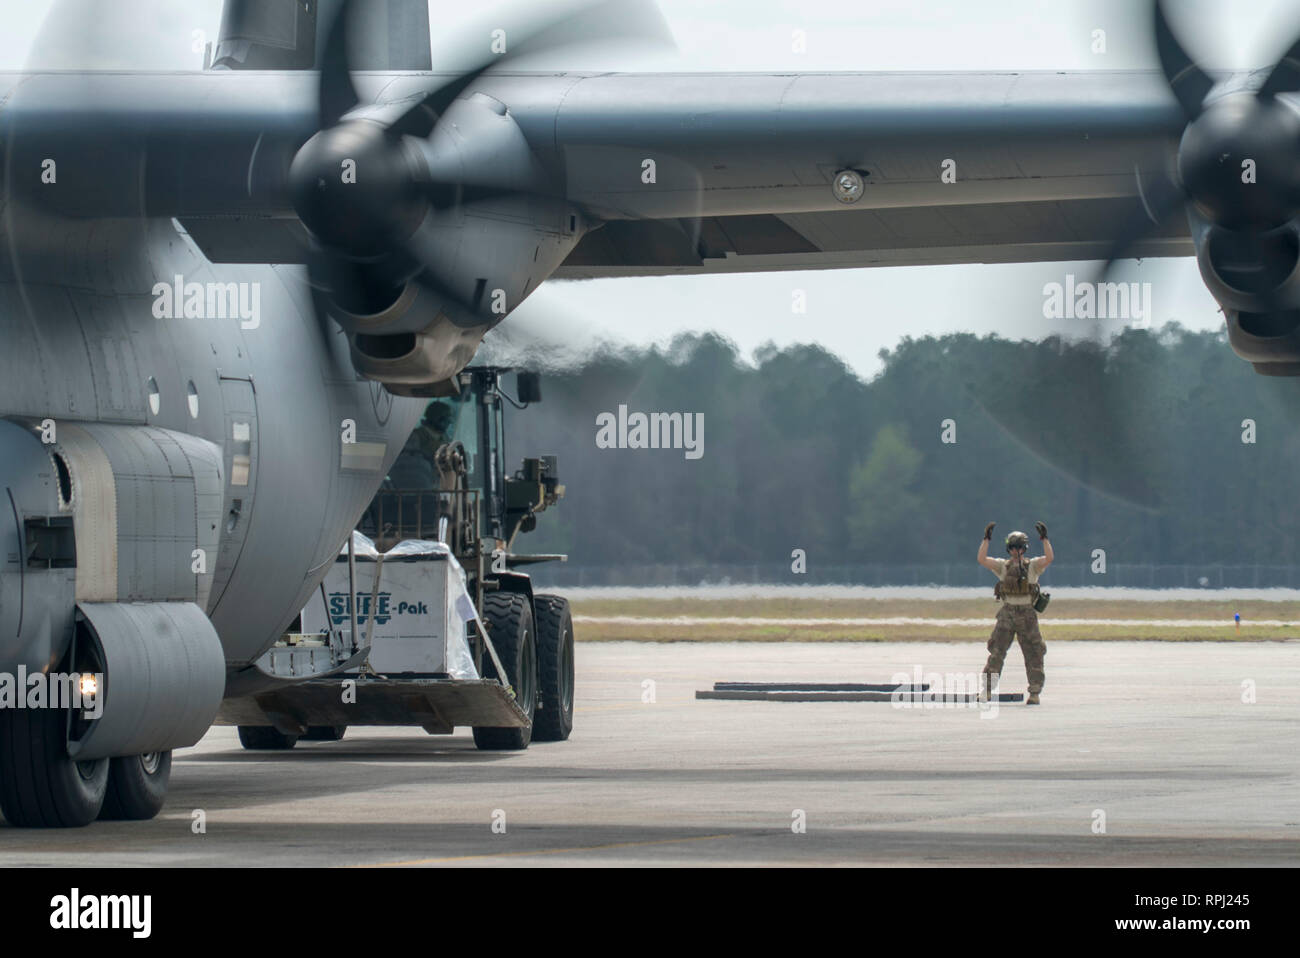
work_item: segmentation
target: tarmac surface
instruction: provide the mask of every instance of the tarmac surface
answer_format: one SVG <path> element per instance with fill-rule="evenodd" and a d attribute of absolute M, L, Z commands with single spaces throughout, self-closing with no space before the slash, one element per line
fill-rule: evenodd
<path fill-rule="evenodd" d="M 0 824 L 0 865 L 317 865 L 889 865 L 1276 866 L 1300 863 L 1300 642 L 1204 643 L 1050 641 L 1042 706 L 899 708 L 890 703 L 697 701 L 693 693 L 718 681 L 885 682 L 979 671 L 985 650 L 974 643 L 604 643 L 578 646 L 577 724 L 572 739 L 513 753 L 478 753 L 467 730 L 431 737 L 416 729 L 351 729 L 340 743 L 302 743 L 286 754 L 244 752 L 233 728 L 213 728 L 197 747 L 176 753 L 168 805 L 151 823 L 104 822 L 66 832 L 23 831 Z M 1023 662 L 1014 648 L 1008 656 L 1003 692 L 1024 691 Z M 207 832 L 194 833 L 195 810 L 202 810 Z"/>

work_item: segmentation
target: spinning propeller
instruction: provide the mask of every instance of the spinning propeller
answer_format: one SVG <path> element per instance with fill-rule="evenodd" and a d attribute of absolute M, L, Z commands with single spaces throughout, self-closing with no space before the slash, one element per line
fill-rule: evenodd
<path fill-rule="evenodd" d="M 1217 83 L 1187 53 L 1170 28 L 1162 0 L 1154 4 L 1156 52 L 1165 77 L 1188 121 L 1177 151 L 1175 177 L 1166 168 L 1138 175 L 1144 215 L 1124 227 L 1107 259 L 1107 270 L 1155 226 L 1187 213 L 1195 229 L 1206 230 L 1207 255 L 1226 286 L 1231 305 L 1254 311 L 1299 308 L 1295 295 L 1279 290 L 1298 262 L 1296 236 L 1290 225 L 1300 211 L 1300 115 L 1278 95 L 1300 91 L 1300 39 L 1291 47 L 1257 90 L 1237 90 L 1209 98 Z"/>
<path fill-rule="evenodd" d="M 344 309 L 359 316 L 377 314 L 396 301 L 412 280 L 434 294 L 465 325 L 481 322 L 479 293 L 446 276 L 437 236 L 438 226 L 461 209 L 512 197 L 562 199 L 563 189 L 542 169 L 513 123 L 455 122 L 453 103 L 490 68 L 563 45 L 667 33 L 657 10 L 635 0 L 606 0 L 569 7 L 567 12 L 511 32 L 509 53 L 493 53 L 485 35 L 482 55 L 459 75 L 432 88 L 416 102 L 364 104 L 351 78 L 348 49 L 353 20 L 361 3 L 345 0 L 327 35 L 322 55 L 319 101 L 320 130 L 300 148 L 289 170 L 293 206 L 316 243 L 308 261 L 313 284 Z M 484 96 L 482 106 L 505 118 L 507 106 Z"/>
<path fill-rule="evenodd" d="M 1300 212 L 1300 116 L 1279 95 L 1300 91 L 1300 40 L 1272 69 L 1259 89 L 1214 90 L 1220 85 L 1191 58 L 1170 28 L 1163 0 L 1153 3 L 1155 54 L 1167 82 L 1187 121 L 1175 154 L 1142 163 L 1137 173 L 1141 206 L 1133 218 L 1121 225 L 1096 281 L 1106 281 L 1118 260 L 1129 258 L 1135 246 L 1152 234 L 1184 229 L 1178 217 L 1190 222 L 1210 288 L 1225 306 L 1266 315 L 1300 308 L 1296 285 L 1285 282 L 1295 271 L 1300 250 L 1293 221 Z M 1036 371 L 1053 388 L 1035 391 L 1046 405 L 1025 411 L 1014 390 L 995 380 L 970 384 L 971 395 L 1004 429 L 1033 453 L 1091 489 L 1147 509 L 1159 509 L 1159 498 L 1134 464 L 1164 462 L 1136 428 L 1153 402 L 1152 385 L 1160 379 L 1155 370 L 1116 369 L 1112 353 L 1101 341 L 1076 344 L 1047 362 L 1053 368 Z M 1068 430 L 1054 427 L 1081 418 L 1091 420 L 1085 434 L 1108 436 L 1106 448 L 1085 449 Z"/>

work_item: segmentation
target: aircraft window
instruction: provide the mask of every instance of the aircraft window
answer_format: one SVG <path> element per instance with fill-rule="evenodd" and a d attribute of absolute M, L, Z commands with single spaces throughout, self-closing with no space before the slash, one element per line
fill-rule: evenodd
<path fill-rule="evenodd" d="M 198 392 L 193 380 L 189 380 L 187 388 L 187 401 L 190 417 L 197 420 L 199 407 L 198 402 Z"/>
<path fill-rule="evenodd" d="M 251 428 L 248 422 L 234 422 L 232 427 L 233 441 L 232 460 L 230 482 L 231 486 L 245 486 L 249 485 L 251 471 Z"/>
<path fill-rule="evenodd" d="M 147 380 L 148 402 L 152 415 L 158 415 L 160 408 L 160 391 L 156 379 L 151 376 Z"/>

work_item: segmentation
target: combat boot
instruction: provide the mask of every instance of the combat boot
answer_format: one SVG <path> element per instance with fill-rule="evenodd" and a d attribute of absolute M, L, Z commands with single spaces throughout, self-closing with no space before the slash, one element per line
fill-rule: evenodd
<path fill-rule="evenodd" d="M 1039 692 L 1029 692 L 1026 699 L 1026 705 L 1036 705 L 1040 704 Z"/>

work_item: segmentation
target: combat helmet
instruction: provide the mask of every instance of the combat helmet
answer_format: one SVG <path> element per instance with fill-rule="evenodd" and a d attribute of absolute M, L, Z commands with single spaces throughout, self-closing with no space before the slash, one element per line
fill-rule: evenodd
<path fill-rule="evenodd" d="M 427 405 L 423 418 L 423 424 L 437 431 L 442 432 L 446 431 L 453 418 L 453 409 L 445 402 L 434 400 Z"/>
<path fill-rule="evenodd" d="M 1005 538 L 1005 545 L 1009 554 L 1013 547 L 1019 547 L 1027 550 L 1029 545 L 1029 540 L 1026 533 L 1019 531 L 1013 531 Z"/>

